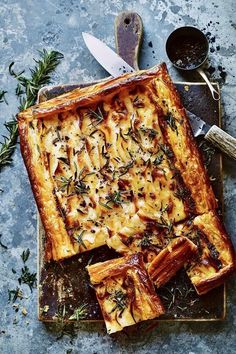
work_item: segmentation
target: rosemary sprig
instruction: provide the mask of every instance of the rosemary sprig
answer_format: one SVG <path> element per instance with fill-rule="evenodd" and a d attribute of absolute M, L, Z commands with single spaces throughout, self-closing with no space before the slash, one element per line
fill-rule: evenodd
<path fill-rule="evenodd" d="M 106 197 L 107 200 L 106 205 L 109 205 L 107 204 L 112 203 L 113 205 L 117 205 L 118 206 L 124 204 L 122 203 L 126 203 L 122 198 L 122 193 L 124 192 L 116 191 L 113 193 L 111 193 L 107 196 Z"/>
<path fill-rule="evenodd" d="M 72 177 L 66 178 L 68 177 L 62 176 L 58 178 L 55 179 L 60 183 L 59 189 L 58 187 L 58 191 L 67 192 L 67 194 L 69 193 L 69 189 L 72 181 Z"/>
<path fill-rule="evenodd" d="M 48 51 L 44 49 L 41 51 L 39 51 L 40 59 L 38 60 L 34 59 L 36 66 L 32 69 L 30 67 L 31 77 L 29 78 L 23 76 L 24 70 L 18 73 L 13 70 L 14 61 L 9 66 L 9 71 L 10 75 L 17 79 L 18 83 L 16 90 L 16 94 L 20 99 L 19 111 L 26 109 L 32 105 L 36 102 L 38 92 L 41 87 L 51 82 L 51 78 L 50 76 L 62 60 L 64 56 L 60 53 L 56 51 Z"/>
<path fill-rule="evenodd" d="M 104 119 L 104 116 L 100 107 L 97 107 L 96 110 L 89 109 L 88 114 L 90 116 L 92 123 L 93 126 L 95 127 L 101 123 Z"/>
<path fill-rule="evenodd" d="M 133 167 L 135 161 L 133 160 L 135 159 L 131 159 L 127 164 L 120 167 L 119 168 L 120 172 L 121 172 L 119 176 L 120 177 L 124 175 L 128 172 L 131 167 Z"/>
<path fill-rule="evenodd" d="M 18 133 L 18 127 L 17 122 L 14 118 L 13 120 L 9 121 L 4 124 L 8 132 L 8 136 L 3 136 L 4 139 L 3 142 L 0 142 L 0 147 L 1 145 L 0 152 L 0 171 L 5 166 L 11 163 L 12 162 L 12 158 L 11 157 L 14 151 L 16 145 Z"/>
<path fill-rule="evenodd" d="M 74 320 L 79 321 L 85 318 L 88 312 L 88 308 L 87 310 L 88 304 L 82 304 L 82 305 L 78 307 L 78 308 L 74 310 L 74 312 L 69 318 L 69 320 Z"/>
<path fill-rule="evenodd" d="M 9 66 L 9 71 L 10 75 L 14 77 L 18 82 L 16 89 L 16 94 L 20 99 L 20 104 L 19 109 L 20 111 L 29 107 L 36 102 L 38 92 L 41 87 L 51 82 L 51 78 L 50 76 L 58 65 L 63 57 L 63 55 L 56 51 L 46 51 L 44 48 L 43 51 L 39 51 L 40 55 L 40 60 L 35 60 L 36 64 L 35 69 L 30 69 L 31 74 L 30 78 L 23 76 L 24 71 L 17 73 L 13 70 L 14 61 Z M 18 129 L 17 121 L 14 119 L 5 123 L 5 126 L 8 132 L 8 136 L 4 138 L 3 142 L 0 142 L 0 170 L 5 166 L 10 164 L 12 161 L 11 157 L 15 149 L 16 143 L 17 143 Z M 7 103 L 5 99 L 5 95 L 6 91 L 1 91 L 0 96 L 0 101 L 3 99 Z"/>
<path fill-rule="evenodd" d="M 119 316 L 121 316 L 127 305 L 127 295 L 121 290 L 116 290 L 110 297 L 110 298 L 114 303 L 115 301 L 115 305 L 110 312 L 111 313 L 118 309 L 120 312 Z"/>
<path fill-rule="evenodd" d="M 79 235 L 74 235 L 74 239 L 76 240 L 78 244 L 82 246 L 86 249 L 87 249 L 87 248 L 82 238 L 83 235 L 85 231 L 83 229 Z"/>
<path fill-rule="evenodd" d="M 8 106 L 8 103 L 6 99 L 5 94 L 8 92 L 4 90 L 0 90 L 0 103 L 1 103 L 5 102 Z"/>

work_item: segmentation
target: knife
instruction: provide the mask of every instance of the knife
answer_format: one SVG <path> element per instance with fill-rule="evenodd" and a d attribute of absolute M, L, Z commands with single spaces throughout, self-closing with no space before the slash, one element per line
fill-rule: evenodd
<path fill-rule="evenodd" d="M 125 73 L 134 72 L 135 70 L 127 63 L 116 53 L 102 41 L 92 35 L 88 33 L 83 32 L 82 35 L 85 43 L 90 52 L 93 56 L 106 70 L 109 73 L 114 77 L 118 77 Z M 236 159 L 236 139 L 224 131 L 216 125 L 211 126 L 199 117 L 193 113 L 186 110 L 193 133 L 195 137 L 202 135 L 207 140 L 226 154 L 232 158 Z"/>

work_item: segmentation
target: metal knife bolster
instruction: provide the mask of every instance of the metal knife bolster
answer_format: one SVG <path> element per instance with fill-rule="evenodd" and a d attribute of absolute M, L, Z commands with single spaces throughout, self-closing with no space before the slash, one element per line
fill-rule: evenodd
<path fill-rule="evenodd" d="M 197 116 L 193 113 L 187 110 L 186 111 L 187 115 L 189 119 L 192 130 L 195 137 L 202 135 L 204 135 L 210 130 L 211 126 L 204 121 L 199 117 Z"/>

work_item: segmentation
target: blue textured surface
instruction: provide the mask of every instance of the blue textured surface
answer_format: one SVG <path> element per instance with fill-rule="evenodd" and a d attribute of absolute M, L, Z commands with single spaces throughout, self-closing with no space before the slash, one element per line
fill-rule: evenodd
<path fill-rule="evenodd" d="M 134 10 L 142 16 L 145 31 L 140 63 L 141 69 L 166 59 L 164 48 L 165 41 L 168 35 L 174 28 L 184 25 L 195 25 L 209 33 L 211 44 L 210 63 L 216 69 L 211 78 L 219 80 L 222 90 L 222 102 L 223 124 L 225 130 L 236 137 L 236 111 L 235 107 L 236 87 L 236 50 L 235 46 L 236 30 L 236 4 L 234 0 L 215 0 L 207 3 L 203 0 L 194 1 L 168 0 L 110 1 L 40 0 L 22 0 L 16 1 L 0 0 L 0 89 L 7 89 L 9 105 L 0 104 L 0 133 L 6 133 L 2 124 L 17 112 L 17 103 L 14 93 L 16 83 L 8 74 L 8 64 L 14 60 L 18 70 L 33 66 L 33 57 L 37 57 L 37 50 L 43 48 L 60 50 L 66 57 L 55 73 L 53 83 L 69 83 L 90 80 L 107 76 L 105 72 L 88 53 L 81 36 L 81 31 L 88 31 L 106 41 L 106 43 L 114 47 L 113 25 L 115 16 L 123 10 Z M 20 256 L 23 250 L 28 248 L 32 251 L 27 263 L 31 271 L 36 271 L 36 208 L 24 166 L 18 148 L 11 166 L 0 172 L 0 187 L 3 191 L 0 195 L 0 220 L 2 241 L 9 249 L 0 248 L 0 267 L 1 271 L 0 290 L 0 352 L 5 354 L 52 353 L 118 353 L 186 353 L 190 354 L 201 353 L 236 353 L 235 327 L 236 323 L 236 279 L 231 279 L 228 284 L 228 312 L 226 321 L 219 323 L 163 323 L 149 331 L 134 328 L 133 334 L 128 337 L 122 332 L 110 338 L 106 333 L 102 324 L 80 324 L 74 336 L 64 335 L 61 339 L 57 339 L 58 333 L 51 327 L 37 321 L 37 292 L 35 288 L 32 293 L 26 286 L 22 286 L 24 298 L 15 302 L 19 305 L 18 313 L 8 301 L 8 289 L 14 289 L 17 285 L 17 280 L 22 264 Z M 224 159 L 224 186 L 225 220 L 226 227 L 236 246 L 236 172 L 235 163 Z M 177 80 L 182 79 L 167 61 L 172 77 Z M 222 66 L 227 73 L 225 83 L 222 77 Z M 26 317 L 22 313 L 23 307 L 28 311 Z M 153 42 L 153 49 L 148 46 L 149 40 Z M 16 274 L 12 273 L 12 268 L 16 270 Z"/>

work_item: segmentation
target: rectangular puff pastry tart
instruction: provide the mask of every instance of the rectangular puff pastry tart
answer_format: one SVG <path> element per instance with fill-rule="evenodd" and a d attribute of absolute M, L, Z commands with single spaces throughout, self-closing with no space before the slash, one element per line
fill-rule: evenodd
<path fill-rule="evenodd" d="M 187 272 L 198 293 L 202 294 L 222 283 L 234 268 L 234 252 L 230 241 L 216 212 L 217 203 L 189 124 L 188 119 L 177 92 L 168 74 L 165 63 L 150 69 L 129 74 L 81 89 L 77 89 L 23 111 L 18 115 L 21 149 L 39 211 L 46 233 L 46 247 L 45 256 L 47 260 L 60 260 L 104 245 L 108 245 L 122 255 L 120 267 L 127 269 L 129 279 L 132 279 L 134 291 L 142 285 L 134 272 L 145 264 L 150 280 L 160 287 L 164 284 L 183 266 L 187 266 Z M 117 274 L 116 267 L 118 260 L 89 267 L 92 283 L 96 284 L 97 296 L 105 315 L 116 305 L 109 300 L 100 301 L 100 296 L 104 286 L 113 282 L 113 269 L 120 285 L 122 281 Z M 137 314 L 137 320 L 156 317 L 161 308 L 158 304 L 158 310 L 149 308 L 146 315 L 141 313 Z M 111 265 L 112 275 L 100 276 L 99 281 L 94 280 L 93 268 L 105 272 Z M 128 323 L 137 321 L 128 308 L 121 316 L 118 328 L 124 327 L 123 315 L 128 316 Z M 113 322 L 113 316 L 120 316 L 115 311 L 104 317 L 106 321 Z M 149 296 L 154 296 L 151 284 L 147 291 L 145 302 L 149 303 Z M 125 266 L 128 261 L 129 269 Z"/>

